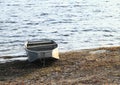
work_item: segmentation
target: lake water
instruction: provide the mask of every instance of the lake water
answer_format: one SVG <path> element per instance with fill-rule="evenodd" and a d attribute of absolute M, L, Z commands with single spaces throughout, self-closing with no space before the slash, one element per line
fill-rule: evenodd
<path fill-rule="evenodd" d="M 0 0 L 0 56 L 18 55 L 22 55 L 25 54 L 24 47 L 24 42 L 28 40 L 38 40 L 44 38 L 52 39 L 56 41 L 58 43 L 60 51 L 64 51 L 77 50 L 91 48 L 97 47 L 112 46 L 119 46 L 120 44 L 120 1 L 118 0 Z"/>

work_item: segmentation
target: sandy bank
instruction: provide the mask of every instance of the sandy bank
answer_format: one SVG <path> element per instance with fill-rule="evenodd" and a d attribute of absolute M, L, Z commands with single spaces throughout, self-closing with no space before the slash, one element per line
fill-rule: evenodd
<path fill-rule="evenodd" d="M 107 48 L 100 48 L 92 49 L 70 52 L 60 53 L 60 60 L 55 61 L 57 60 L 49 59 L 45 60 L 45 64 L 42 63 L 44 62 L 38 61 L 34 63 L 30 63 L 27 61 L 17 61 L 0 64 L 0 85 L 4 84 L 9 85 L 9 84 L 14 85 L 20 84 L 21 85 L 77 85 L 86 84 L 90 85 L 112 84 L 116 84 L 116 85 L 120 84 L 120 47 L 111 47 Z"/>

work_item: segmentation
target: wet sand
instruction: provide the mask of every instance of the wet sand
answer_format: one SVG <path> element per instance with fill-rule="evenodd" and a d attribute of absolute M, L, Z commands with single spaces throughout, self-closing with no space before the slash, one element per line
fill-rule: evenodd
<path fill-rule="evenodd" d="M 80 84 L 85 85 L 110 85 L 108 84 L 115 85 L 119 85 L 120 83 L 120 47 L 103 47 L 105 48 L 87 49 L 88 50 L 72 51 L 68 52 L 60 53 L 60 60 L 50 59 L 46 59 L 43 63 L 43 60 L 39 60 L 33 63 L 29 63 L 27 60 L 23 61 L 14 61 L 0 64 L 0 85 L 82 85 Z"/>

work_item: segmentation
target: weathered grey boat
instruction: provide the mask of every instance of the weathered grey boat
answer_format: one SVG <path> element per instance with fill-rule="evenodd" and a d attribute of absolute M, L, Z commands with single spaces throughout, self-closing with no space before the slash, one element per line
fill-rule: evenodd
<path fill-rule="evenodd" d="M 52 57 L 56 59 L 59 59 L 58 47 L 57 43 L 52 40 L 46 39 L 42 39 L 38 41 L 27 41 L 25 44 L 25 49 L 28 57 L 28 61 L 31 62 L 32 62 L 38 59 L 47 58 Z"/>

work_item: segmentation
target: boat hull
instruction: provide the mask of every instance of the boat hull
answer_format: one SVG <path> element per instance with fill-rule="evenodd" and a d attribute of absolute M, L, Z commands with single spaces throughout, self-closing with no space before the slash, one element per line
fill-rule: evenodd
<path fill-rule="evenodd" d="M 30 62 L 34 62 L 36 60 L 46 58 L 52 58 L 59 59 L 59 55 L 58 48 L 55 42 L 54 43 L 44 44 L 43 43 L 38 45 L 37 43 L 37 45 L 33 45 L 28 47 L 29 42 L 26 42 L 25 45 L 25 49 L 28 57 L 28 61 Z"/>

